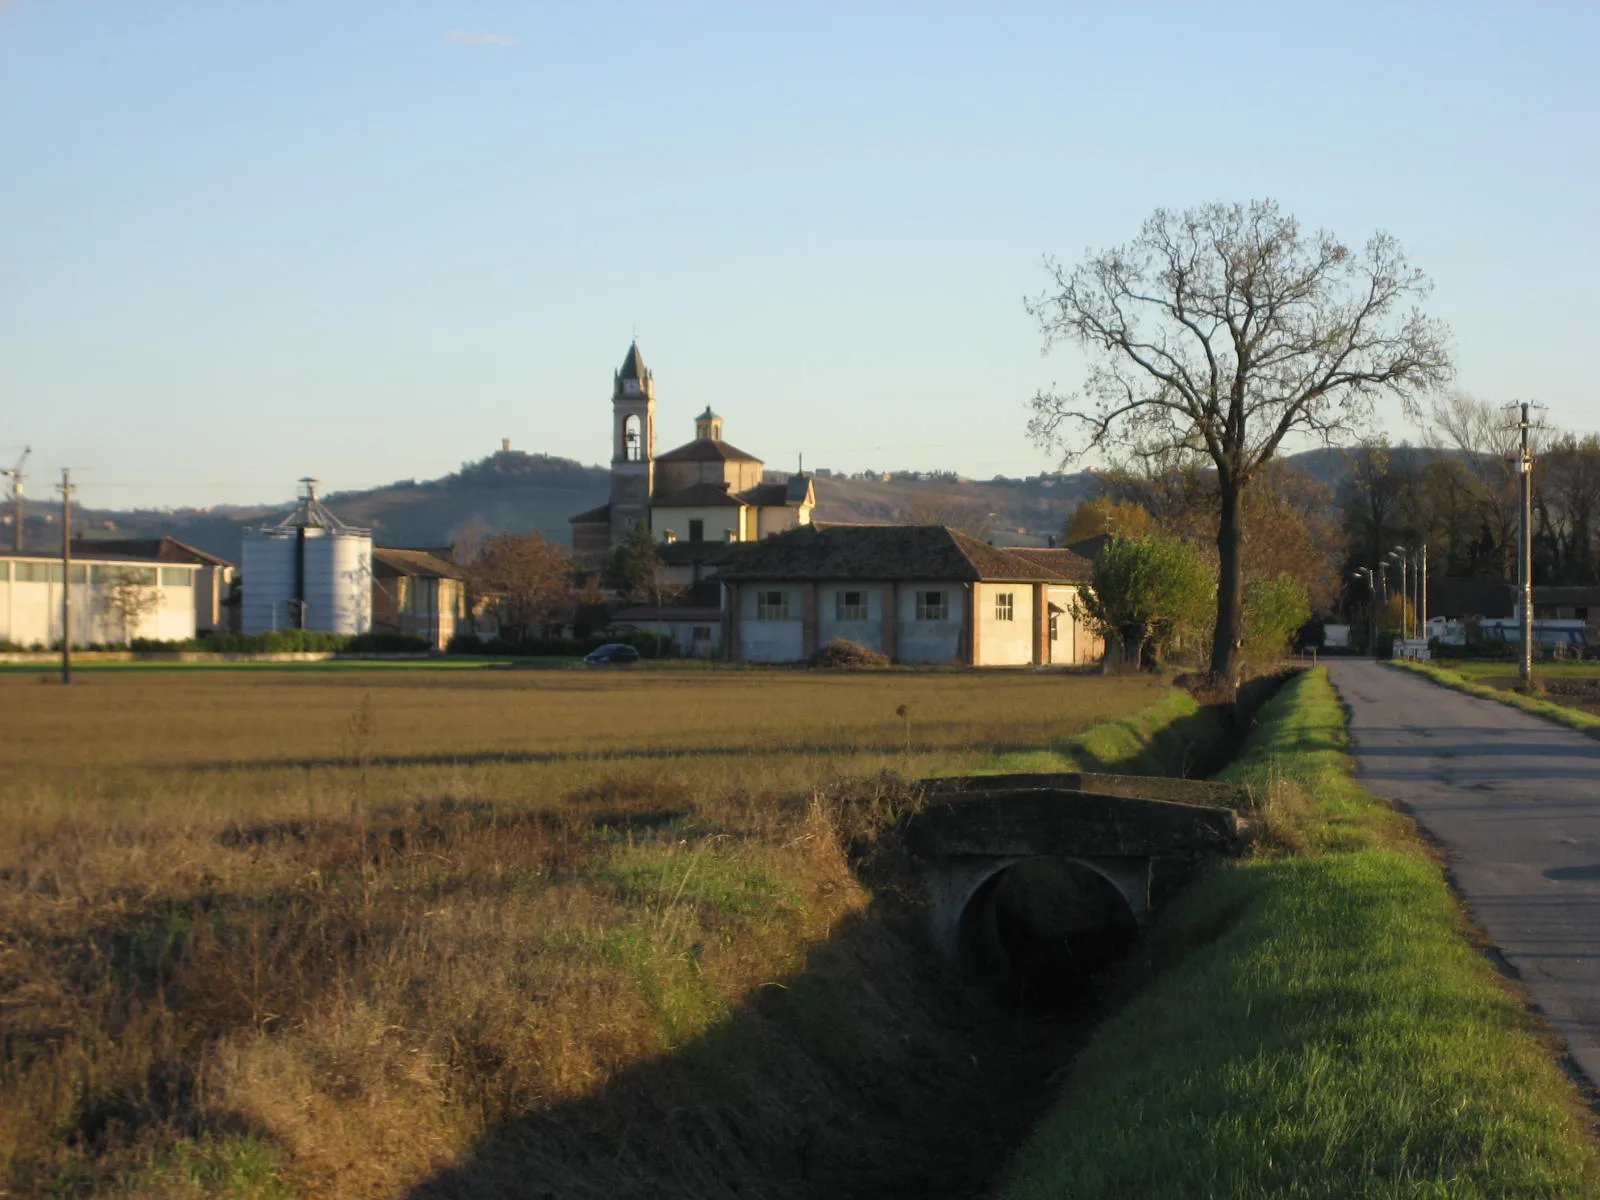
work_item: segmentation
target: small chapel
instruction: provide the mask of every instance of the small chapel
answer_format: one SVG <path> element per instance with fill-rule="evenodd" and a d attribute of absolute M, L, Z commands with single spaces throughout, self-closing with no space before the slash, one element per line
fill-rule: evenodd
<path fill-rule="evenodd" d="M 766 482 L 763 461 L 722 439 L 723 419 L 707 407 L 695 420 L 695 439 L 657 456 L 655 383 L 635 340 L 614 376 L 612 396 L 612 448 L 609 503 L 570 518 L 574 556 L 581 565 L 595 569 L 636 526 L 643 524 L 663 549 L 665 562 L 682 570 L 685 583 L 699 583 L 703 566 L 715 562 L 714 548 L 761 538 L 810 523 L 816 500 L 811 478 L 800 473 L 783 482 Z"/>

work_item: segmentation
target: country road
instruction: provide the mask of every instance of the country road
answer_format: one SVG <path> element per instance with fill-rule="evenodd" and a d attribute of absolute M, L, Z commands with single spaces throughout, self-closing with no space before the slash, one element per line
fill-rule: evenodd
<path fill-rule="evenodd" d="M 1360 780 L 1372 793 L 1398 803 L 1447 849 L 1454 878 L 1476 921 L 1504 955 L 1554 1027 L 1566 1038 L 1573 1058 L 1592 1083 L 1600 1084 L 1600 741 L 1502 704 L 1452 691 L 1397 668 L 1363 660 L 1337 660 L 1329 663 L 1330 677 L 1351 710 L 1350 727 Z"/>

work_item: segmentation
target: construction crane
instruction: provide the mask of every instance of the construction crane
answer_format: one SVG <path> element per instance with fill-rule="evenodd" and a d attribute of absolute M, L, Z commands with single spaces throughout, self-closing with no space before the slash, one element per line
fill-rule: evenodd
<path fill-rule="evenodd" d="M 31 454 L 31 446 L 26 446 L 13 468 L 0 470 L 0 475 L 4 475 L 9 482 L 8 492 L 13 516 L 13 549 L 20 554 L 24 549 L 24 535 L 25 513 L 24 488 L 25 478 L 24 468 Z"/>

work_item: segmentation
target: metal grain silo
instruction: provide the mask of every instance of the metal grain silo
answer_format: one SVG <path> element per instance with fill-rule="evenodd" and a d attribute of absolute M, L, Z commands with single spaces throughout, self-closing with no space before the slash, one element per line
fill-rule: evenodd
<path fill-rule="evenodd" d="M 368 632 L 371 626 L 371 531 L 344 524 L 322 505 L 315 495 L 316 479 L 302 479 L 303 491 L 299 506 L 277 525 L 246 532 L 243 544 L 243 628 L 246 633 L 295 628 L 351 635 Z"/>
<path fill-rule="evenodd" d="M 244 532 L 242 544 L 242 566 L 241 628 L 247 635 L 292 627 L 291 602 L 294 597 L 296 538 L 294 532 L 275 529 L 251 529 Z"/>

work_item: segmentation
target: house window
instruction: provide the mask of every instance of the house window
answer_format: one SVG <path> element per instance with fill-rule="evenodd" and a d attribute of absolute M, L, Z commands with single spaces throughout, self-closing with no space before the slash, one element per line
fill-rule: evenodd
<path fill-rule="evenodd" d="M 1012 621 L 1014 617 L 1014 593 L 997 593 L 995 597 L 995 620 L 1000 621 Z"/>
<path fill-rule="evenodd" d="M 711 630 L 709 626 L 698 625 L 692 627 L 691 639 L 693 643 L 708 643 L 711 639 Z"/>
<path fill-rule="evenodd" d="M 916 596 L 916 619 L 920 621 L 943 621 L 948 619 L 948 609 L 947 592 L 934 590 L 932 591 L 917 591 Z"/>
<path fill-rule="evenodd" d="M 184 568 L 161 568 L 161 585 L 171 587 L 194 587 L 195 572 Z"/>
<path fill-rule="evenodd" d="M 789 616 L 788 594 L 781 590 L 757 592 L 757 620 L 787 620 Z"/>
<path fill-rule="evenodd" d="M 1059 613 L 1051 612 L 1049 616 L 1049 641 L 1054 642 L 1059 640 Z"/>
<path fill-rule="evenodd" d="M 704 523 L 703 519 L 691 519 L 688 521 L 689 539 L 692 542 L 700 542 L 704 540 Z"/>
<path fill-rule="evenodd" d="M 868 619 L 868 603 L 866 591 L 838 591 L 836 595 L 836 618 L 841 621 L 860 621 Z"/>

